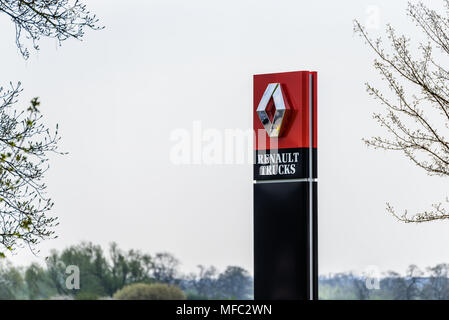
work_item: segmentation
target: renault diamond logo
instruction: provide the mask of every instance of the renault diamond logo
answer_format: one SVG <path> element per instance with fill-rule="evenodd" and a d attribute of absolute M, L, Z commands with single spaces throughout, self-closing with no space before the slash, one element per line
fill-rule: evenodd
<path fill-rule="evenodd" d="M 283 128 L 287 124 L 285 124 L 289 111 L 288 105 L 285 101 L 284 94 L 280 83 L 269 83 L 264 93 L 256 111 L 258 115 L 260 120 L 264 127 L 269 137 L 276 138 L 280 136 Z"/>

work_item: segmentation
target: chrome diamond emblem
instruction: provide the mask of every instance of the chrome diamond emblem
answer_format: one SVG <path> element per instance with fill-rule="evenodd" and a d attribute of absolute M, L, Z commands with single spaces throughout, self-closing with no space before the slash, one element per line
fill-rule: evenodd
<path fill-rule="evenodd" d="M 264 93 L 256 111 L 260 120 L 264 127 L 269 137 L 273 138 L 277 138 L 282 134 L 282 130 L 285 126 L 286 119 L 288 115 L 289 111 L 288 105 L 285 101 L 284 93 L 282 87 L 281 83 L 269 83 Z M 270 118 L 269 112 L 271 107 L 273 107 L 273 113 Z"/>

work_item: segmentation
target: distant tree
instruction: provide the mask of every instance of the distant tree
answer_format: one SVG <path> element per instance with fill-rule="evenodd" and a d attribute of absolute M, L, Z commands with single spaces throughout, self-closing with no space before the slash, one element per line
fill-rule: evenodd
<path fill-rule="evenodd" d="M 147 254 L 143 254 L 136 250 L 129 250 L 127 253 L 119 249 L 116 243 L 112 243 L 109 250 L 111 267 L 110 265 L 111 281 L 111 287 L 108 293 L 111 295 L 121 288 L 127 285 L 140 282 L 147 283 L 152 282 L 151 274 L 153 265 L 151 256 Z"/>
<path fill-rule="evenodd" d="M 5 257 L 5 253 L 23 245 L 34 251 L 38 242 L 42 240 L 54 237 L 54 228 L 57 224 L 55 217 L 49 217 L 48 212 L 53 206 L 53 202 L 45 193 L 46 186 L 42 181 L 48 168 L 48 157 L 50 153 L 57 152 L 57 144 L 59 140 L 58 131 L 52 132 L 41 123 L 42 117 L 39 109 L 40 101 L 36 98 L 32 99 L 29 107 L 22 109 L 14 108 L 18 101 L 18 97 L 22 89 L 20 82 L 16 85 L 11 83 L 8 88 L 0 87 L 0 257 Z M 0 14 L 4 14 L 9 17 L 15 26 L 16 37 L 16 45 L 25 59 L 29 58 L 29 51 L 26 42 L 30 41 L 33 48 L 38 50 L 40 37 L 54 38 L 61 42 L 69 38 L 81 39 L 84 34 L 84 28 L 101 29 L 97 26 L 98 20 L 86 7 L 81 1 L 75 0 L 0 0 Z"/>
<path fill-rule="evenodd" d="M 206 297 L 210 299 L 218 298 L 220 289 L 217 283 L 217 279 L 218 275 L 216 268 L 212 266 L 208 267 L 201 265 L 198 266 L 199 271 L 197 275 L 193 275 L 192 278 L 193 288 L 199 296 Z"/>
<path fill-rule="evenodd" d="M 357 298 L 356 295 L 354 285 L 354 278 L 353 274 L 349 273 L 338 273 L 333 275 L 325 276 L 321 276 L 319 279 L 319 298 L 325 300 L 352 300 Z"/>
<path fill-rule="evenodd" d="M 422 283 L 423 272 L 415 265 L 410 265 L 407 269 L 405 277 L 396 272 L 392 271 L 387 272 L 386 276 L 381 281 L 381 286 L 382 290 L 386 295 L 389 299 L 398 300 L 414 300 L 422 298 L 422 293 L 420 287 Z"/>
<path fill-rule="evenodd" d="M 188 299 L 196 300 L 203 299 L 253 299 L 253 279 L 249 273 L 243 268 L 235 266 L 228 266 L 222 273 L 218 273 L 217 269 L 213 266 L 207 267 L 202 265 L 198 265 L 198 273 L 192 273 L 186 277 L 178 280 L 179 285 L 186 293 Z"/>
<path fill-rule="evenodd" d="M 52 250 L 47 258 L 46 257 L 47 274 L 50 284 L 56 291 L 59 296 L 65 296 L 69 295 L 69 291 L 65 284 L 66 275 L 65 272 L 66 267 L 60 259 L 59 254 L 56 250 Z"/>
<path fill-rule="evenodd" d="M 391 50 L 384 49 L 382 39 L 371 39 L 362 25 L 356 20 L 354 30 L 361 36 L 376 55 L 374 66 L 389 87 L 393 97 L 389 97 L 373 86 L 367 83 L 367 92 L 385 106 L 385 113 L 374 113 L 374 119 L 386 130 L 386 135 L 365 140 L 367 145 L 377 148 L 402 152 L 410 161 L 431 175 L 445 177 L 449 177 L 449 70 L 445 64 L 445 60 L 449 52 L 449 21 L 448 10 L 441 14 L 427 7 L 421 3 L 415 4 L 409 3 L 407 13 L 427 40 L 423 43 L 416 44 L 420 53 L 414 54 L 411 36 L 397 35 L 393 27 L 389 24 L 386 31 Z M 430 210 L 409 217 L 406 210 L 403 214 L 397 214 L 391 205 L 387 203 L 387 210 L 398 219 L 405 222 L 422 222 L 445 219 L 449 219 L 449 213 L 444 204 L 448 205 L 449 199 L 441 203 L 434 204 Z M 444 0 L 445 7 L 449 10 L 449 0 Z"/>
<path fill-rule="evenodd" d="M 381 279 L 380 283 L 380 287 L 383 293 L 386 293 L 389 299 L 396 300 L 407 300 L 407 294 L 406 296 L 407 286 L 406 281 L 399 273 L 392 271 L 387 271 L 385 278 Z"/>
<path fill-rule="evenodd" d="M 114 299 L 121 300 L 185 300 L 186 297 L 182 290 L 175 286 L 161 283 L 151 284 L 136 283 L 125 287 L 114 294 Z"/>
<path fill-rule="evenodd" d="M 434 267 L 429 267 L 428 270 L 430 276 L 423 289 L 423 296 L 425 299 L 440 300 L 449 300 L 449 264 L 439 264 Z"/>
<path fill-rule="evenodd" d="M 112 295 L 111 276 L 109 264 L 100 245 L 95 245 L 90 242 L 83 242 L 80 244 L 69 247 L 63 250 L 59 256 L 59 260 L 62 266 L 66 267 L 70 265 L 74 265 L 78 267 L 80 271 L 80 292 L 73 290 L 72 294 L 78 294 L 81 292 L 87 292 L 95 294 L 99 296 Z M 66 275 L 64 278 L 64 286 L 65 282 Z"/>
<path fill-rule="evenodd" d="M 240 267 L 234 266 L 228 266 L 224 272 L 219 275 L 218 280 L 218 286 L 221 291 L 222 297 L 241 300 L 250 299 L 253 289 L 253 282 L 251 277 L 248 272 L 244 269 Z"/>
<path fill-rule="evenodd" d="M 165 252 L 161 253 L 157 253 L 153 258 L 152 267 L 152 276 L 155 281 L 170 284 L 174 284 L 177 282 L 176 279 L 178 272 L 179 260 L 175 258 L 172 254 Z"/>
<path fill-rule="evenodd" d="M 369 300 L 371 291 L 368 288 L 366 284 L 366 280 L 367 279 L 358 277 L 352 274 L 350 274 L 350 279 L 351 279 L 354 290 L 355 296 L 357 300 Z"/>
<path fill-rule="evenodd" d="M 5 262 L 0 264 L 0 300 L 14 300 L 19 298 L 20 292 L 22 292 L 24 287 L 24 283 L 22 275 L 19 269 L 13 266 L 9 263 Z"/>
<path fill-rule="evenodd" d="M 396 272 L 392 271 L 387 272 L 385 277 L 380 281 L 381 293 L 385 298 L 395 300 L 414 300 L 421 299 L 422 297 L 421 285 L 423 281 L 422 277 L 422 272 L 417 269 L 411 272 L 410 273 L 410 268 L 417 267 L 413 265 L 409 267 L 409 268 L 405 277 Z"/>
<path fill-rule="evenodd" d="M 406 300 L 410 300 L 419 299 L 421 296 L 421 290 L 419 286 L 423 276 L 423 272 L 415 265 L 413 264 L 408 267 L 406 275 L 406 291 L 405 298 Z"/>
<path fill-rule="evenodd" d="M 28 296 L 29 300 L 41 299 L 44 295 L 43 291 L 46 286 L 46 274 L 44 269 L 40 265 L 33 263 L 26 268 L 24 276 L 25 283 L 27 288 Z"/>

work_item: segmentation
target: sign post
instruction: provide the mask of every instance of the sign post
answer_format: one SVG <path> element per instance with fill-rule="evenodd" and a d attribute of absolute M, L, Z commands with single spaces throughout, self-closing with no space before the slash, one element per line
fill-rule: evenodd
<path fill-rule="evenodd" d="M 317 73 L 306 71 L 254 75 L 254 81 L 254 207 L 254 294 L 256 300 L 275 300 L 280 299 L 307 300 L 318 299 L 317 230 Z"/>

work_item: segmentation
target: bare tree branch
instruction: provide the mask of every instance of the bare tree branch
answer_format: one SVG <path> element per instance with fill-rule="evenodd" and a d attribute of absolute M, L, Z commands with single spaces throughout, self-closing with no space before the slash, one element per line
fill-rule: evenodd
<path fill-rule="evenodd" d="M 30 41 L 33 48 L 39 50 L 38 42 L 42 37 L 55 38 L 60 43 L 66 39 L 73 38 L 81 40 L 84 35 L 84 30 L 86 27 L 96 30 L 103 28 L 97 25 L 99 19 L 87 9 L 86 5 L 77 0 L 0 0 L 0 11 L 9 16 L 15 25 L 16 35 L 16 44 L 25 59 L 29 58 L 29 50 L 25 42 Z"/>
<path fill-rule="evenodd" d="M 447 68 L 437 62 L 434 52 L 438 51 L 445 55 L 449 54 L 449 0 L 444 0 L 445 5 L 448 12 L 443 16 L 421 3 L 408 5 L 407 13 L 425 37 L 430 40 L 426 43 L 416 42 L 420 55 L 411 55 L 413 45 L 411 39 L 403 35 L 398 36 L 392 26 L 388 25 L 386 31 L 389 50 L 384 49 L 382 38 L 371 39 L 366 30 L 358 21 L 354 21 L 354 31 L 362 37 L 378 58 L 374 62 L 374 67 L 388 86 L 393 98 L 389 99 L 378 89 L 367 83 L 366 87 L 368 93 L 385 107 L 385 113 L 375 113 L 373 117 L 380 125 L 386 129 L 386 135 L 364 140 L 367 145 L 376 148 L 389 150 L 400 151 L 413 163 L 424 170 L 430 175 L 449 177 L 449 72 Z M 402 215 L 396 214 L 392 206 L 387 205 L 387 211 L 400 220 L 406 222 L 423 222 L 435 220 L 449 219 L 449 213 L 441 202 L 432 206 L 431 210 L 408 217 L 406 212 Z"/>

